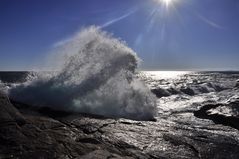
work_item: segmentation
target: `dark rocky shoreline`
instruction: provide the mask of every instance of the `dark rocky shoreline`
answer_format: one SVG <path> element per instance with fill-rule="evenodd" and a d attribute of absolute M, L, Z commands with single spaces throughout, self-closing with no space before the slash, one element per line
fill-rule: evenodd
<path fill-rule="evenodd" d="M 154 158 L 166 159 L 170 158 L 175 159 L 239 159 L 239 128 L 238 123 L 239 111 L 238 84 L 235 79 L 239 79 L 238 75 L 232 75 L 236 78 L 226 76 L 222 78 L 218 75 L 212 76 L 206 76 L 200 75 L 201 83 L 211 83 L 206 80 L 213 77 L 212 82 L 216 79 L 216 81 L 231 81 L 231 85 L 220 84 L 226 88 L 221 90 L 212 89 L 213 93 L 207 92 L 201 95 L 204 99 L 207 95 L 206 101 L 195 103 L 189 100 L 195 97 L 190 94 L 176 96 L 179 100 L 188 102 L 188 106 L 181 105 L 177 105 L 171 95 L 179 93 L 169 88 L 163 94 L 160 87 L 155 89 L 151 88 L 152 92 L 156 93 L 160 99 L 180 107 L 173 109 L 163 109 L 164 105 L 160 108 L 158 116 L 155 121 L 136 121 L 132 120 L 107 118 L 102 116 L 60 111 L 51 109 L 46 107 L 35 107 L 14 101 L 8 98 L 4 93 L 0 93 L 0 159 L 18 158 L 23 159 L 29 158 L 42 159 L 62 158 L 63 159 L 93 159 L 97 158 L 101 159 L 116 158 L 137 158 L 141 159 Z M 23 82 L 19 79 L 25 79 L 25 73 L 5 72 L 0 74 L 0 79 L 10 86 L 12 82 Z M 186 86 L 197 93 L 198 82 L 191 82 Z M 171 81 L 178 86 L 186 81 Z M 197 75 L 191 75 L 188 79 L 198 79 Z M 211 96 L 216 96 L 215 100 L 211 100 Z M 155 86 L 161 86 L 159 82 Z M 199 93 L 196 98 L 201 96 Z"/>
<path fill-rule="evenodd" d="M 147 121 L 135 121 L 123 119 L 110 119 L 98 116 L 91 116 L 87 115 L 66 113 L 52 110 L 45 108 L 38 109 L 12 102 L 12 104 L 6 95 L 0 94 L 0 101 L 0 158 L 106 158 L 185 158 L 239 158 L 239 135 L 238 130 L 225 126 L 215 124 L 209 120 L 197 119 L 194 116 L 184 115 L 190 112 L 183 112 L 184 116 L 179 113 L 172 114 L 170 117 L 163 116 L 155 122 Z"/>
<path fill-rule="evenodd" d="M 135 158 L 142 158 L 149 157 L 133 146 L 119 140 L 109 141 L 101 139 L 102 131 L 103 128 L 116 123 L 115 120 L 96 119 L 94 120 L 79 114 L 77 116 L 68 114 L 63 115 L 58 119 L 46 116 L 44 113 L 36 112 L 30 116 L 30 114 L 34 112 L 24 114 L 20 113 L 10 102 L 7 97 L 1 94 L 0 105 L 1 112 L 0 125 L 0 158 L 78 158 L 76 157 L 85 158 L 106 158 L 110 157 L 121 158 L 119 157 L 128 158 L 132 157 Z"/>

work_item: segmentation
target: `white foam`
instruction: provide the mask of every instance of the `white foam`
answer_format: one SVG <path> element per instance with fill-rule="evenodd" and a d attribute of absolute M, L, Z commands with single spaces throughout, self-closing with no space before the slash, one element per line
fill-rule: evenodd
<path fill-rule="evenodd" d="M 68 42 L 63 46 L 58 49 L 60 58 L 56 58 L 59 71 L 47 75 L 44 73 L 38 76 L 38 78 L 32 78 L 25 83 L 14 87 L 9 90 L 9 95 L 15 100 L 38 106 L 47 106 L 56 109 L 96 114 L 114 117 L 122 117 L 140 120 L 147 120 L 152 118 L 157 113 L 155 96 L 150 91 L 140 80 L 136 78 L 135 72 L 138 66 L 139 60 L 135 52 L 131 49 L 123 42 L 102 31 L 96 27 L 90 27 L 78 33 Z"/>
<path fill-rule="evenodd" d="M 156 80 L 163 79 L 174 79 L 179 78 L 184 75 L 187 74 L 191 73 L 188 71 L 143 71 L 143 74 L 144 72 L 147 76 L 152 78 Z"/>

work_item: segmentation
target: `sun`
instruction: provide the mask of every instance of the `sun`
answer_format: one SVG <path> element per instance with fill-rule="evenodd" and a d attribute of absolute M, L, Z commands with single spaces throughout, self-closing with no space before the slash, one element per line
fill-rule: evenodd
<path fill-rule="evenodd" d="M 159 3 L 160 3 L 167 7 L 167 8 L 173 4 L 176 0 L 154 0 L 157 1 Z"/>
<path fill-rule="evenodd" d="M 164 3 L 167 7 L 174 1 L 172 0 L 161 0 L 163 4 Z"/>

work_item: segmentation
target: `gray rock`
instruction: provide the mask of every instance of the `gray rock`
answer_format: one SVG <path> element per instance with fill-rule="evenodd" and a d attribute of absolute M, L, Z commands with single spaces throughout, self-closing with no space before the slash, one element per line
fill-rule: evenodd
<path fill-rule="evenodd" d="M 108 119 L 103 117 L 78 114 L 72 114 L 59 112 L 48 109 L 42 110 L 15 103 L 16 108 L 11 104 L 7 97 L 1 94 L 0 99 L 0 158 L 42 158 L 46 159 L 55 158 L 65 159 L 78 158 L 88 159 L 99 158 L 114 158 L 118 159 L 125 158 L 131 159 L 132 158 L 144 159 L 149 158 L 182 158 L 186 159 L 211 158 L 220 158 L 239 159 L 239 135 L 238 130 L 231 127 L 213 123 L 207 119 L 200 119 L 195 117 L 193 113 L 185 112 L 172 114 L 169 116 L 158 117 L 156 122 L 148 121 L 137 121 L 122 119 Z"/>
<path fill-rule="evenodd" d="M 236 82 L 236 85 L 234 86 L 239 87 L 239 78 Z"/>
<path fill-rule="evenodd" d="M 80 157 L 77 159 L 97 159 L 95 158 L 102 159 L 110 159 L 108 158 L 115 159 L 133 159 L 132 157 L 128 157 L 126 156 L 122 157 L 116 154 L 114 154 L 104 150 L 96 150 L 86 155 Z"/>
<path fill-rule="evenodd" d="M 0 92 L 0 122 L 2 123 L 6 122 L 4 123 L 11 122 L 15 122 L 20 125 L 25 124 L 25 122 L 26 122 L 24 118 L 19 112 L 10 102 L 7 96 Z"/>

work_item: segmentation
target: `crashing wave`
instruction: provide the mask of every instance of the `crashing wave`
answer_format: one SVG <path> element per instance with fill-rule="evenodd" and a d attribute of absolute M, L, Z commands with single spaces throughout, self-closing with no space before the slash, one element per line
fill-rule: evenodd
<path fill-rule="evenodd" d="M 70 41 L 59 49 L 64 51 L 63 57 L 58 63 L 62 64 L 59 71 L 50 73 L 43 73 L 37 76 L 37 78 L 32 78 L 24 83 L 14 87 L 9 90 L 9 96 L 14 100 L 37 106 L 47 106 L 59 110 L 73 111 L 114 117 L 121 117 L 139 120 L 148 120 L 153 118 L 157 114 L 155 97 L 150 91 L 136 76 L 136 71 L 139 61 L 139 59 L 134 51 L 128 47 L 127 47 L 125 43 L 112 37 L 112 36 L 96 27 L 91 27 L 81 31 Z"/>

